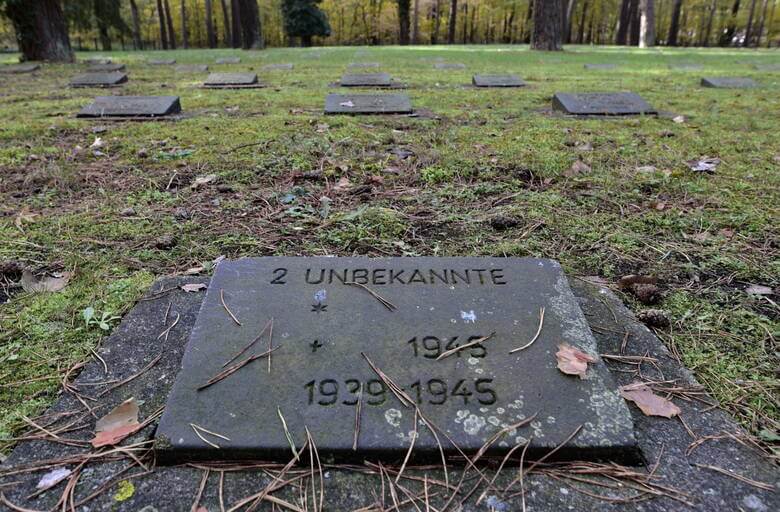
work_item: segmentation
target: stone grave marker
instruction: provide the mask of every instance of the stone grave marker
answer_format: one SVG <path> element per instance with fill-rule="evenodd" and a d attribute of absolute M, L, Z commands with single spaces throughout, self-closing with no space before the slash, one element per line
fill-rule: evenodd
<path fill-rule="evenodd" d="M 110 64 L 112 63 L 112 59 L 108 58 L 104 58 L 98 57 L 99 58 L 95 58 L 85 59 L 83 62 L 89 65 L 101 65 Z"/>
<path fill-rule="evenodd" d="M 473 454 L 501 430 L 527 420 L 490 448 L 488 453 L 505 454 L 510 447 L 530 439 L 530 459 L 562 444 L 559 457 L 636 460 L 638 452 L 631 416 L 598 352 L 595 339 L 557 261 L 528 258 L 320 258 L 270 257 L 221 262 L 213 276 L 156 433 L 157 456 L 163 460 L 230 459 L 289 460 L 292 446 L 302 446 L 307 426 L 316 441 L 320 456 L 327 460 L 362 460 L 369 457 L 401 462 L 416 431 L 415 455 L 421 459 L 438 460 L 439 444 L 423 423 L 415 425 L 415 407 L 464 452 Z M 594 356 L 585 379 L 564 374 L 557 368 L 556 353 L 563 342 Z M 528 349 L 511 352 L 531 339 L 542 323 L 541 335 Z M 450 456 L 458 453 L 449 441 L 441 447 Z"/>
<path fill-rule="evenodd" d="M 127 74 L 122 72 L 110 72 L 106 73 L 100 72 L 96 72 L 92 73 L 86 73 L 78 75 L 72 78 L 70 82 L 70 86 L 75 88 L 98 87 L 115 87 L 127 82 L 128 78 Z"/>
<path fill-rule="evenodd" d="M 35 63 L 19 63 L 21 64 L 4 65 L 0 66 L 0 73 L 15 74 L 19 74 L 30 73 L 36 71 L 40 69 L 40 65 Z"/>
<path fill-rule="evenodd" d="M 362 62 L 358 63 L 350 63 L 347 68 L 356 69 L 375 68 L 379 68 L 380 64 L 376 62 Z"/>
<path fill-rule="evenodd" d="M 339 84 L 343 87 L 389 87 L 393 85 L 390 75 L 386 73 L 364 73 L 362 74 L 346 74 L 342 76 Z"/>
<path fill-rule="evenodd" d="M 410 99 L 407 95 L 397 94 L 369 95 L 349 94 L 330 94 L 326 97 L 325 108 L 325 114 L 411 114 L 413 111 Z"/>
<path fill-rule="evenodd" d="M 492 87 L 499 88 L 523 87 L 527 84 L 516 75 L 474 75 L 472 79 L 472 84 L 477 87 L 492 88 Z"/>
<path fill-rule="evenodd" d="M 440 62 L 435 64 L 435 69 L 446 70 L 460 70 L 466 68 L 465 64 L 459 63 L 448 63 Z"/>
<path fill-rule="evenodd" d="M 617 66 L 614 64 L 598 63 L 594 63 L 596 64 L 586 64 L 585 63 L 584 68 L 590 70 L 611 70 L 616 68 Z"/>
<path fill-rule="evenodd" d="M 750 78 L 726 77 L 710 77 L 701 79 L 701 86 L 709 88 L 753 88 L 758 87 L 758 83 Z"/>
<path fill-rule="evenodd" d="M 553 98 L 553 109 L 576 115 L 624 115 L 657 114 L 656 110 L 637 94 L 629 92 L 621 92 L 619 93 L 583 93 L 579 94 L 561 93 L 556 93 Z"/>
<path fill-rule="evenodd" d="M 182 112 L 179 97 L 175 96 L 99 96 L 94 99 L 93 103 L 85 107 L 76 116 L 81 118 L 124 117 L 160 117 Z"/>
<path fill-rule="evenodd" d="M 239 57 L 227 57 L 223 58 L 220 58 L 216 59 L 216 64 L 237 64 L 241 62 L 241 58 Z"/>
<path fill-rule="evenodd" d="M 254 73 L 211 73 L 205 81 L 203 86 L 206 88 L 257 88 L 264 87 L 264 85 L 258 81 L 258 76 Z"/>
<path fill-rule="evenodd" d="M 208 72 L 209 68 L 207 65 L 189 64 L 190 65 L 186 64 L 182 65 L 177 65 L 174 70 L 179 73 L 203 73 Z"/>
<path fill-rule="evenodd" d="M 174 59 L 154 59 L 147 62 L 151 65 L 160 66 L 176 65 L 176 60 Z"/>
<path fill-rule="evenodd" d="M 673 64 L 669 65 L 669 69 L 680 71 L 697 71 L 702 69 L 704 67 L 700 64 L 690 63 L 683 63 L 679 64 Z"/>
<path fill-rule="evenodd" d="M 759 71 L 772 72 L 780 72 L 780 63 L 776 64 L 758 64 L 754 65 L 754 68 Z"/>
<path fill-rule="evenodd" d="M 104 73 L 111 72 L 124 71 L 126 68 L 124 64 L 114 63 L 108 64 L 95 64 L 91 65 L 87 68 L 87 72 L 94 73 Z"/>
<path fill-rule="evenodd" d="M 294 65 L 290 63 L 279 63 L 275 64 L 270 64 L 264 65 L 261 69 L 265 71 L 282 70 L 290 70 L 294 69 Z"/>

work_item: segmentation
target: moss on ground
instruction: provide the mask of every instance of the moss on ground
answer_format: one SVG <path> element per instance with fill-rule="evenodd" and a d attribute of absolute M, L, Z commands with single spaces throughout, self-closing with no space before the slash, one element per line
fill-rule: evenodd
<path fill-rule="evenodd" d="M 47 65 L 36 75 L 0 76 L 2 95 L 0 139 L 0 261 L 17 261 L 38 271 L 76 270 L 75 277 L 63 293 L 31 296 L 7 285 L 12 276 L 0 276 L 0 298 L 9 292 L 12 300 L 0 307 L 0 439 L 11 439 L 25 417 L 37 414 L 55 399 L 62 372 L 90 355 L 105 331 L 85 324 L 80 313 L 87 307 L 121 316 L 156 276 L 184 271 L 223 255 L 493 255 L 550 257 L 560 260 L 569 274 L 615 279 L 630 273 L 659 276 L 666 296 L 658 306 L 668 310 L 675 321 L 664 339 L 714 395 L 754 432 L 778 431 L 778 297 L 748 295 L 745 290 L 751 283 L 777 288 L 780 154 L 780 73 L 758 72 L 752 65 L 780 62 L 780 55 L 771 51 L 597 48 L 573 47 L 561 54 L 531 53 L 524 47 L 370 48 L 358 59 L 355 48 L 281 49 L 241 54 L 242 64 L 218 66 L 212 62 L 230 50 L 167 52 L 181 63 L 210 63 L 213 70 L 259 70 L 263 64 L 292 62 L 295 70 L 259 72 L 271 87 L 260 90 L 211 91 L 197 88 L 204 76 L 176 74 L 171 68 L 143 64 L 162 53 L 112 53 L 110 57 L 129 66 L 130 83 L 107 93 L 181 95 L 185 116 L 177 121 L 111 123 L 73 119 L 74 112 L 104 91 L 66 88 L 67 81 L 81 66 Z M 321 114 L 324 98 L 350 61 L 375 60 L 405 84 L 420 117 L 326 117 Z M 548 110 L 553 92 L 634 91 L 671 116 L 581 120 L 552 115 Z M 472 73 L 516 72 L 530 84 L 520 90 L 479 90 L 467 87 Z M 763 86 L 752 90 L 706 90 L 697 85 L 702 76 L 752 76 Z M 722 159 L 715 174 L 694 173 L 685 162 L 706 156 Z M 467 64 L 467 70 L 443 71 L 432 68 L 435 58 Z M 701 62 L 703 71 L 679 71 L 668 66 L 676 62 Z M 584 70 L 584 63 L 616 62 L 616 70 Z M 216 175 L 211 183 L 193 187 L 196 177 Z M 587 165 L 578 172 L 569 172 L 578 159 Z M 646 307 L 626 296 L 634 310 Z M 105 145 L 90 149 L 98 136 Z M 512 222 L 490 222 L 499 216 Z"/>

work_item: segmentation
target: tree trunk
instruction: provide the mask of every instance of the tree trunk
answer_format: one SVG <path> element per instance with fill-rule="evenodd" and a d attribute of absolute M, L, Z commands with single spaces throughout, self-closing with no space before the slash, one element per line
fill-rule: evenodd
<path fill-rule="evenodd" d="M 231 28 L 232 38 L 232 44 L 231 44 L 233 48 L 241 48 L 241 12 L 239 4 L 240 0 L 231 0 L 231 6 L 232 24 Z"/>
<path fill-rule="evenodd" d="M 463 7 L 464 11 L 464 14 L 462 18 L 462 31 L 461 38 L 462 44 L 466 44 L 467 40 L 467 36 L 469 13 L 469 6 L 466 2 Z"/>
<path fill-rule="evenodd" d="M 748 18 L 743 45 L 743 47 L 749 47 L 751 44 L 753 26 L 753 21 L 754 17 L 756 0 L 752 0 L 751 3 Z"/>
<path fill-rule="evenodd" d="M 135 50 L 143 50 L 143 42 L 141 36 L 140 21 L 138 9 L 137 5 L 135 0 L 130 0 L 130 5 L 132 18 L 133 28 L 133 42 Z"/>
<path fill-rule="evenodd" d="M 157 0 L 157 12 L 159 21 L 161 44 L 163 50 L 168 50 L 168 39 L 166 25 L 166 20 L 164 8 L 161 0 Z"/>
<path fill-rule="evenodd" d="M 11 21 L 15 31 L 17 41 L 24 61 L 44 60 L 62 62 L 73 62 L 74 58 L 68 35 L 67 26 L 59 0 L 6 0 L 4 9 L 4 13 Z"/>
<path fill-rule="evenodd" d="M 577 41 L 578 44 L 584 44 L 585 33 L 586 19 L 589 7 L 589 1 L 585 0 L 583 4 L 578 32 Z"/>
<path fill-rule="evenodd" d="M 305 36 L 301 36 L 301 46 L 303 47 L 307 47 L 307 48 L 312 46 L 312 36 L 310 35 L 303 35 Z"/>
<path fill-rule="evenodd" d="M 630 14 L 630 44 L 633 46 L 638 46 L 639 44 L 640 33 L 641 23 L 639 9 L 639 0 L 632 0 Z"/>
<path fill-rule="evenodd" d="M 207 35 L 207 39 L 209 48 L 216 48 L 217 44 L 217 39 L 216 34 L 214 29 L 212 0 L 205 0 L 205 19 Z"/>
<path fill-rule="evenodd" d="M 741 0 L 735 0 L 731 10 L 731 16 L 727 25 L 726 30 L 722 34 L 719 43 L 720 46 L 726 46 L 730 45 L 736 32 L 736 24 L 741 2 Z"/>
<path fill-rule="evenodd" d="M 768 0 L 764 0 L 764 2 L 761 16 L 760 21 L 756 35 L 756 47 L 760 46 L 766 19 L 767 18 L 768 4 Z"/>
<path fill-rule="evenodd" d="M 398 10 L 399 32 L 399 43 L 402 45 L 408 45 L 410 41 L 409 39 L 410 25 L 410 0 L 398 0 Z"/>
<path fill-rule="evenodd" d="M 102 51 L 112 51 L 112 45 L 109 33 L 109 29 L 105 14 L 103 10 L 104 5 L 100 2 L 94 2 L 94 13 L 101 45 Z"/>
<path fill-rule="evenodd" d="M 414 0 L 413 30 L 412 35 L 412 44 L 419 44 L 419 20 L 420 0 Z"/>
<path fill-rule="evenodd" d="M 681 9 L 682 9 L 683 0 L 674 0 L 673 8 L 672 10 L 670 26 L 667 44 L 670 46 L 678 46 L 678 41 L 679 25 Z"/>
<path fill-rule="evenodd" d="M 717 0 L 712 0 L 709 13 L 707 19 L 706 27 L 704 31 L 700 40 L 700 46 L 705 47 L 709 46 L 709 42 L 712 30 L 714 19 L 714 15 L 717 8 Z"/>
<path fill-rule="evenodd" d="M 189 48 L 189 36 L 187 23 L 186 0 L 181 0 L 181 6 L 180 10 L 181 14 L 182 32 L 182 46 L 185 50 Z"/>
<path fill-rule="evenodd" d="M 531 44 L 531 48 L 535 50 L 556 51 L 562 50 L 562 25 L 561 21 L 562 13 L 562 0 L 534 0 L 534 25 Z"/>
<path fill-rule="evenodd" d="M 224 32 L 223 36 L 224 45 L 227 47 L 231 46 L 232 39 L 230 18 L 226 0 L 221 0 L 221 5 L 223 16 Z"/>
<path fill-rule="evenodd" d="M 566 11 L 564 26 L 564 40 L 567 44 L 571 41 L 571 37 L 572 19 L 574 15 L 576 7 L 576 0 L 568 0 L 568 3 Z"/>
<path fill-rule="evenodd" d="M 264 42 L 262 33 L 262 29 L 257 0 L 238 0 L 240 12 L 240 19 L 243 49 L 253 49 L 255 50 L 264 48 Z"/>
<path fill-rule="evenodd" d="M 631 20 L 631 10 L 632 0 L 622 0 L 620 13 L 616 35 L 615 44 L 620 45 L 626 45 L 628 41 L 628 37 Z"/>
<path fill-rule="evenodd" d="M 654 0 L 640 0 L 639 3 L 640 21 L 639 42 L 639 48 L 655 47 L 655 4 Z"/>
<path fill-rule="evenodd" d="M 434 45 L 438 43 L 438 36 L 440 25 L 440 18 L 441 0 L 435 0 L 435 2 L 432 7 L 433 7 L 434 11 L 433 10 L 434 22 L 433 27 L 431 35 L 431 44 Z"/>
<path fill-rule="evenodd" d="M 167 29 L 169 44 L 170 49 L 176 49 L 176 39 L 174 30 L 170 5 L 168 0 L 163 0 Z"/>
<path fill-rule="evenodd" d="M 457 10 L 458 0 L 450 0 L 450 8 L 448 24 L 448 44 L 454 44 L 455 40 L 455 35 L 457 19 Z"/>

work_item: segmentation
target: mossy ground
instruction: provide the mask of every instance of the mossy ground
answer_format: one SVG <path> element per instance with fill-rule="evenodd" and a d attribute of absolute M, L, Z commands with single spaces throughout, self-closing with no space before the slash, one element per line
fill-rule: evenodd
<path fill-rule="evenodd" d="M 240 65 L 215 65 L 215 58 L 238 52 L 224 50 L 103 54 L 128 65 L 130 83 L 110 91 L 66 88 L 68 80 L 82 65 L 47 65 L 35 75 L 0 76 L 0 261 L 15 260 L 35 270 L 76 270 L 71 284 L 60 294 L 27 295 L 1 277 L 0 297 L 12 296 L 0 309 L 0 439 L 10 439 L 18 427 L 53 401 L 64 370 L 89 356 L 105 331 L 85 324 L 80 315 L 85 308 L 121 315 L 158 275 L 181 272 L 224 255 L 492 255 L 553 257 L 573 276 L 598 276 L 611 282 L 628 273 L 659 276 L 666 296 L 658 306 L 671 312 L 674 324 L 663 337 L 716 397 L 756 434 L 778 432 L 778 295 L 752 296 L 744 291 L 751 284 L 779 286 L 778 234 L 780 153 L 780 72 L 757 71 L 753 64 L 780 64 L 778 51 L 688 50 L 572 47 L 562 53 L 534 53 L 523 47 L 371 48 L 278 49 L 241 54 Z M 405 84 L 420 117 L 325 117 L 321 111 L 330 86 L 355 61 L 375 61 Z M 678 124 L 669 116 L 581 120 L 549 113 L 553 92 L 635 91 L 659 109 L 686 117 Z M 106 94 L 179 94 L 185 117 L 177 121 L 111 123 L 74 119 L 74 114 L 94 96 Z M 164 56 L 186 63 L 208 63 L 213 70 L 258 71 L 269 89 L 220 91 L 199 89 L 204 75 L 176 74 L 172 67 L 146 65 L 144 60 Z M 472 73 L 515 72 L 529 83 L 525 89 L 481 90 L 468 87 Z M 701 89 L 700 76 L 749 76 L 762 84 L 754 90 Z M 684 162 L 706 156 L 723 160 L 714 174 L 694 173 Z M 435 70 L 436 58 L 467 64 L 465 70 Z M 262 64 L 294 62 L 295 70 L 260 72 Z M 584 70 L 584 63 L 615 63 L 615 70 Z M 191 186 L 196 177 L 214 174 L 218 179 L 196 189 Z M 671 69 L 674 63 L 699 63 L 700 72 Z M 589 172 L 567 173 L 578 158 L 590 167 Z M 97 155 L 90 147 L 98 136 L 106 142 Z M 512 219 L 496 231 L 494 217 Z M 412 152 L 408 158 L 397 157 L 398 148 Z M 635 310 L 645 307 L 626 296 Z"/>

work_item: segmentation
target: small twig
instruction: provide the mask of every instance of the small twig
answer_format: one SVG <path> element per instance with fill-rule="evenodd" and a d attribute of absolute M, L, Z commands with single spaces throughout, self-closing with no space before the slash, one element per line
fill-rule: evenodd
<path fill-rule="evenodd" d="M 141 371 L 113 385 L 97 395 L 97 399 L 116 389 L 128 383 L 137 378 L 143 374 L 154 366 L 159 362 L 163 355 L 162 353 L 155 358 L 145 367 Z"/>
<path fill-rule="evenodd" d="M 404 471 L 412 453 L 417 438 L 418 430 L 418 418 L 419 410 L 415 407 L 415 412 L 413 420 L 413 431 L 411 435 L 411 440 L 410 445 L 402 464 L 397 475 L 396 474 L 395 483 L 397 484 L 402 476 L 403 472 Z"/>
<path fill-rule="evenodd" d="M 268 346 L 268 365 L 267 367 L 269 375 L 271 373 L 271 369 L 272 361 L 271 357 L 273 349 L 273 326 L 274 320 L 271 316 L 270 323 L 269 333 Z"/>
<path fill-rule="evenodd" d="M 191 507 L 191 512 L 197 512 L 199 504 L 209 476 L 210 470 L 205 468 L 197 494 L 193 503 Z"/>
<path fill-rule="evenodd" d="M 527 344 L 509 351 L 510 354 L 521 351 L 531 346 L 539 337 L 543 327 L 544 321 L 545 312 L 545 308 L 541 306 L 539 313 L 540 318 L 538 328 L 536 333 L 532 339 Z"/>
<path fill-rule="evenodd" d="M 495 335 L 495 331 L 490 334 L 490 335 L 479 338 L 463 345 L 454 348 L 444 352 L 436 358 L 437 361 L 447 357 L 460 351 L 471 347 L 479 344 L 490 339 Z"/>
<path fill-rule="evenodd" d="M 208 440 L 200 433 L 201 431 L 205 433 L 224 440 L 229 441 L 231 440 L 227 437 L 215 432 L 213 432 L 193 423 L 189 423 L 191 427 L 198 437 L 207 444 L 217 449 L 221 449 L 218 445 Z"/>
<path fill-rule="evenodd" d="M 747 484 L 767 491 L 774 492 L 776 488 L 772 485 L 767 483 L 754 480 L 737 474 L 723 468 L 705 464 L 693 463 L 694 466 L 701 468 L 712 470 L 740 481 Z"/>
<path fill-rule="evenodd" d="M 177 313 L 176 318 L 172 324 L 162 332 L 158 336 L 157 338 L 158 340 L 164 337 L 164 341 L 168 342 L 169 335 L 171 331 L 178 323 L 180 319 L 180 315 L 181 314 Z"/>
<path fill-rule="evenodd" d="M 223 368 L 234 361 L 244 353 L 250 348 L 258 341 L 260 340 L 262 336 L 272 323 L 272 318 L 266 324 L 257 337 L 236 354 L 229 360 L 222 365 Z"/>
<path fill-rule="evenodd" d="M 241 322 L 240 322 L 228 307 L 225 301 L 224 296 L 224 289 L 220 289 L 220 296 L 221 302 L 225 310 L 236 324 L 239 326 L 242 326 Z"/>
<path fill-rule="evenodd" d="M 200 391 L 226 378 L 248 364 L 255 360 L 266 356 L 270 354 L 270 352 L 265 352 L 250 357 L 224 370 L 212 378 L 203 385 L 196 389 Z M 280 347 L 277 347 L 272 350 L 275 350 Z"/>
<path fill-rule="evenodd" d="M 394 311 L 397 309 L 396 306 L 368 287 L 360 283 L 352 282 L 344 282 L 343 284 L 347 285 L 360 287 L 366 291 L 370 294 L 375 298 L 384 306 L 390 311 Z"/>
<path fill-rule="evenodd" d="M 277 406 L 277 412 L 282 424 L 284 431 L 284 433 L 290 446 L 294 456 L 294 460 L 298 460 L 300 453 L 296 449 L 293 439 L 281 410 L 279 406 Z"/>

